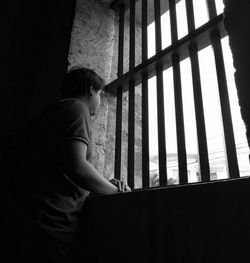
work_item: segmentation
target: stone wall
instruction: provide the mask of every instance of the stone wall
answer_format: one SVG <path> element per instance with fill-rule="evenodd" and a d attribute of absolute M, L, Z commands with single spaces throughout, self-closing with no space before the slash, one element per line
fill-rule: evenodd
<path fill-rule="evenodd" d="M 116 32 L 115 29 L 115 13 L 104 4 L 96 0 L 91 1 L 85 0 L 78 0 L 76 6 L 76 10 L 72 34 L 69 56 L 69 67 L 79 65 L 94 69 L 105 81 L 107 84 L 110 80 L 112 69 L 112 62 Z M 105 145 L 106 141 L 106 134 L 108 122 L 108 109 L 111 100 L 114 104 L 114 98 L 107 94 L 102 99 L 100 107 L 93 121 L 94 128 L 93 129 L 93 133 L 94 153 L 92 158 L 92 162 L 96 168 L 100 173 L 104 173 L 105 169 L 105 165 L 106 149 Z"/>
<path fill-rule="evenodd" d="M 85 0 L 78 0 L 76 6 L 76 10 L 71 39 L 71 43 L 69 55 L 69 67 L 80 65 L 93 69 L 108 83 L 117 78 L 118 31 L 118 15 L 112 10 L 103 1 L 95 0 L 91 1 Z M 103 98 L 99 109 L 93 121 L 93 133 L 94 153 L 91 162 L 96 168 L 105 178 L 109 179 L 114 176 L 115 135 L 116 113 L 116 98 L 112 95 L 106 94 Z M 136 141 L 135 150 L 136 162 L 135 166 L 136 182 L 136 187 L 140 187 L 141 169 L 141 115 L 140 113 L 141 103 L 136 101 Z M 127 166 L 128 106 L 128 93 L 124 93 L 123 100 L 123 120 L 122 127 L 123 131 L 122 154 L 122 177 L 126 180 Z M 129 13 L 125 15 L 124 59 L 124 72 L 128 71 L 129 37 Z M 140 37 L 141 39 L 140 27 L 136 25 L 136 66 L 141 62 L 141 46 Z M 139 86 L 136 90 L 137 97 L 140 97 L 140 89 Z"/>

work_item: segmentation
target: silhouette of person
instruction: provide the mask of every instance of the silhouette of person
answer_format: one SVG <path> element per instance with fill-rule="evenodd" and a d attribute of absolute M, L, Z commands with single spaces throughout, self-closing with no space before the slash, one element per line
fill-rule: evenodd
<path fill-rule="evenodd" d="M 23 197 L 22 202 L 26 205 L 30 220 L 27 227 L 23 236 L 22 253 L 18 262 L 61 262 L 70 262 L 79 222 L 79 216 L 85 200 L 91 191 L 95 194 L 106 195 L 130 190 L 126 183 L 114 179 L 109 181 L 102 177 L 89 161 L 92 154 L 91 137 L 91 116 L 95 114 L 100 102 L 100 98 L 103 92 L 104 82 L 93 70 L 79 67 L 71 70 L 64 76 L 62 87 L 62 99 L 49 106 L 28 128 L 26 134 L 26 139 L 19 148 L 18 156 L 22 167 L 23 175 L 17 179 L 17 184 Z"/>

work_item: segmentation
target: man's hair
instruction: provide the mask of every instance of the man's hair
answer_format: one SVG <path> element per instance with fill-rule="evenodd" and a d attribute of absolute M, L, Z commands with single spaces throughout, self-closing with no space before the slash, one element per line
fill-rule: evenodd
<path fill-rule="evenodd" d="M 86 95 L 86 94 L 90 94 L 90 87 L 92 86 L 95 91 L 99 91 L 101 89 L 105 86 L 105 82 L 104 81 L 94 70 L 82 67 L 76 67 L 72 68 L 64 75 L 62 83 L 61 92 L 62 98 L 69 98 Z"/>

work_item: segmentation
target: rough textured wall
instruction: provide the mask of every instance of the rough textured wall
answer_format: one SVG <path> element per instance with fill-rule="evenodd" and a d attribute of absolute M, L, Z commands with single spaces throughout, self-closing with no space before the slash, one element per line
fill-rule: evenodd
<path fill-rule="evenodd" d="M 71 45 L 69 57 L 70 67 L 77 65 L 81 65 L 87 67 L 95 69 L 98 74 L 105 79 L 106 84 L 117 78 L 118 33 L 118 18 L 116 14 L 100 1 L 94 0 L 95 1 L 78 0 L 76 8 L 76 12 L 72 34 Z M 94 152 L 92 162 L 99 172 L 107 178 L 114 177 L 115 132 L 116 116 L 116 99 L 113 95 L 106 94 L 94 119 L 93 139 L 94 143 Z M 136 158 L 135 169 L 136 181 L 135 185 L 138 187 L 141 186 L 141 113 L 141 105 L 140 101 L 136 101 L 136 137 L 135 154 Z M 125 180 L 127 176 L 127 159 L 128 115 L 128 94 L 125 92 L 123 100 L 123 122 L 122 127 L 123 131 L 122 154 L 122 175 Z M 129 47 L 129 15 L 126 15 L 125 21 L 124 52 L 124 72 L 128 71 L 129 59 L 128 61 Z M 136 66 L 141 62 L 141 44 L 140 40 L 141 36 L 139 25 L 136 28 Z M 140 98 L 140 86 L 136 90 L 137 97 Z"/>
<path fill-rule="evenodd" d="M 83 0 L 77 0 L 76 11 L 72 33 L 71 44 L 69 58 L 70 67 L 77 65 L 81 65 L 90 68 L 95 69 L 98 74 L 105 79 L 106 84 L 117 78 L 118 33 L 118 16 L 102 1 L 95 0 L 91 1 Z M 94 151 L 92 162 L 96 169 L 108 179 L 114 176 L 115 133 L 116 115 L 116 99 L 113 95 L 106 94 L 102 101 L 99 109 L 94 119 L 93 137 Z M 135 179 L 137 187 L 141 185 L 141 131 L 141 115 L 140 113 L 141 103 L 136 101 L 136 137 L 135 154 L 136 158 L 135 171 L 136 178 Z M 128 97 L 126 92 L 123 102 L 123 122 L 122 126 L 123 130 L 122 167 L 122 175 L 126 180 L 127 174 L 127 150 L 128 106 Z M 126 15 L 125 23 L 124 66 L 124 72 L 128 71 L 129 59 L 128 61 L 129 47 L 129 15 Z M 141 36 L 140 27 L 136 25 L 136 66 L 141 62 L 141 44 L 140 40 Z M 136 93 L 140 98 L 140 88 L 136 88 Z"/>
<path fill-rule="evenodd" d="M 71 40 L 69 59 L 70 67 L 77 65 L 81 65 L 93 69 L 108 83 L 110 79 L 112 68 L 112 61 L 114 48 L 115 28 L 115 13 L 109 9 L 107 5 L 96 0 L 89 1 L 87 0 L 78 0 L 76 6 L 76 10 Z M 114 105 L 114 98 L 112 98 L 107 93 L 103 98 L 99 109 L 94 119 L 93 137 L 94 151 L 92 162 L 99 172 L 109 177 L 109 174 L 105 173 L 105 162 L 113 163 L 112 156 L 109 161 L 105 161 L 105 158 L 109 159 L 106 153 L 106 149 L 105 145 L 106 141 L 106 135 L 108 120 L 108 110 L 110 102 Z"/>
<path fill-rule="evenodd" d="M 229 36 L 229 41 L 233 56 L 235 70 L 235 78 L 241 111 L 242 117 L 246 125 L 247 131 L 247 136 L 249 147 L 250 145 L 250 106 L 249 102 L 250 94 L 250 77 L 249 73 L 250 65 L 250 52 L 249 54 L 250 47 L 249 34 L 250 20 L 249 22 L 250 5 L 249 1 L 239 0 L 238 1 L 224 0 L 225 8 L 225 17 L 224 24 Z"/>

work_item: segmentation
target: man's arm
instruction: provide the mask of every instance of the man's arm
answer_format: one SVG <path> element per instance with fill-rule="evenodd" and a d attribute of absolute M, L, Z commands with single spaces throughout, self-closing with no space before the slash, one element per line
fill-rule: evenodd
<path fill-rule="evenodd" d="M 87 145 L 82 142 L 78 141 L 66 141 L 63 146 L 60 153 L 60 164 L 62 168 L 66 174 L 69 178 L 71 180 L 76 184 L 81 187 L 94 193 L 103 195 L 114 194 L 118 192 L 118 188 L 108 181 L 96 171 L 96 170 L 86 159 Z"/>

